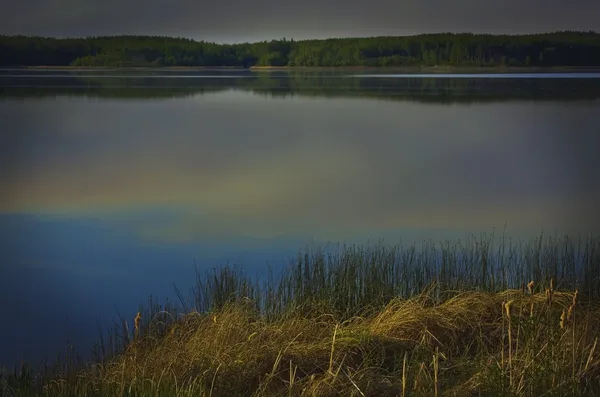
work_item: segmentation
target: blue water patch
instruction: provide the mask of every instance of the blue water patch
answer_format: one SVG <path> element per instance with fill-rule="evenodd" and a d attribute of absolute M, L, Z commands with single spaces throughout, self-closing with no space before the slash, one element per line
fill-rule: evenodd
<path fill-rule="evenodd" d="M 263 275 L 270 264 L 279 270 L 301 245 L 294 241 L 260 241 L 233 237 L 224 241 L 177 243 L 146 242 L 125 226 L 144 215 L 157 222 L 171 214 L 146 212 L 122 217 L 110 216 L 55 216 L 32 214 L 0 214 L 0 302 L 11 302 L 0 309 L 3 318 L 10 319 L 10 324 L 0 329 L 0 365 L 11 365 L 22 358 L 36 365 L 44 359 L 52 360 L 69 342 L 85 355 L 97 340 L 99 329 L 106 331 L 118 318 L 117 311 L 130 320 L 150 294 L 161 304 L 167 299 L 178 304 L 174 285 L 186 296 L 194 285 L 195 269 L 203 276 L 207 270 L 229 264 L 239 264 L 252 276 Z M 41 323 L 44 328 L 43 335 L 38 335 Z"/>

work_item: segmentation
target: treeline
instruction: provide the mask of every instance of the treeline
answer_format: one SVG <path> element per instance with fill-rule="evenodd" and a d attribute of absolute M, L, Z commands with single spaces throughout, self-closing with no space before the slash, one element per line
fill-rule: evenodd
<path fill-rule="evenodd" d="M 0 36 L 0 66 L 109 66 L 114 67 L 137 66 L 187 66 L 208 67 L 297 66 L 303 67 L 401 66 L 529 66 L 536 67 L 559 66 L 600 66 L 600 34 L 593 32 L 568 32 L 522 35 L 453 34 L 429 34 L 399 37 L 344 38 L 296 41 L 287 39 L 240 44 L 217 44 L 187 39 L 152 36 L 123 36 L 64 39 L 18 36 Z"/>

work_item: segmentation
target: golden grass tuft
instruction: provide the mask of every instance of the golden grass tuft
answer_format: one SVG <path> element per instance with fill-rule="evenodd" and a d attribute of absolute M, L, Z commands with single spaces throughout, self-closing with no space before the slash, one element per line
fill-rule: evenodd
<path fill-rule="evenodd" d="M 220 396 L 328 396 L 347 395 L 366 396 L 541 395 L 545 392 L 559 394 L 575 390 L 600 390 L 598 379 L 600 360 L 595 353 L 600 326 L 600 311 L 597 306 L 578 307 L 578 317 L 567 338 L 557 320 L 576 304 L 578 293 L 552 291 L 552 307 L 543 304 L 548 300 L 543 294 L 523 294 L 522 290 L 509 290 L 499 293 L 472 291 L 457 293 L 437 304 L 425 293 L 410 299 L 395 299 L 371 314 L 345 320 L 327 312 L 324 305 L 315 305 L 315 312 L 307 315 L 305 309 L 268 321 L 259 315 L 246 303 L 232 303 L 215 312 L 202 314 L 194 312 L 184 316 L 162 336 L 145 335 L 135 340 L 124 353 L 108 364 L 83 371 L 79 378 L 86 390 L 95 390 L 107 395 L 121 394 L 148 395 L 166 394 Z"/>

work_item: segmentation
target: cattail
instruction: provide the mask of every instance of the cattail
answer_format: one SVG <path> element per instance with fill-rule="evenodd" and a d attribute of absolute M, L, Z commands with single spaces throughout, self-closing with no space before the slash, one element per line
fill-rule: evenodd
<path fill-rule="evenodd" d="M 533 295 L 534 281 L 532 280 L 527 284 L 527 288 L 528 290 L 530 295 Z"/>
<path fill-rule="evenodd" d="M 510 317 L 510 308 L 512 305 L 514 301 L 515 300 L 511 300 L 507 302 L 506 302 L 504 306 L 505 307 L 505 311 L 507 316 Z"/>
<path fill-rule="evenodd" d="M 571 321 L 573 313 L 574 305 L 570 305 L 567 311 L 566 319 L 569 323 Z"/>
<path fill-rule="evenodd" d="M 563 310 L 560 319 L 560 327 L 562 330 L 565 326 L 566 320 L 566 313 L 564 309 Z"/>
<path fill-rule="evenodd" d="M 571 321 L 573 316 L 573 312 L 576 305 L 577 300 L 578 290 L 576 290 L 572 300 L 572 304 L 569 307 L 567 313 L 567 321 Z"/>
<path fill-rule="evenodd" d="M 134 324 L 135 336 L 138 336 L 139 334 L 139 330 L 141 319 L 141 314 L 142 313 L 138 312 L 134 319 Z"/>
<path fill-rule="evenodd" d="M 138 330 L 140 325 L 141 319 L 141 312 L 138 312 L 134 319 L 134 326 L 136 330 Z"/>

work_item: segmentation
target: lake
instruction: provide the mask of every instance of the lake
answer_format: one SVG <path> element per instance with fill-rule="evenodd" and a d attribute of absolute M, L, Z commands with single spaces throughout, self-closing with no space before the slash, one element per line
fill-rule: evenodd
<path fill-rule="evenodd" d="M 301 249 L 327 243 L 410 242 L 464 238 L 471 233 L 502 231 L 515 238 L 527 238 L 545 233 L 585 235 L 600 232 L 597 215 L 600 198 L 600 74 L 397 75 L 341 71 L 257 72 L 234 70 L 180 71 L 118 71 L 0 70 L 0 180 L 3 188 L 0 197 L 0 365 L 23 359 L 32 360 L 51 359 L 69 342 L 84 350 L 121 314 L 130 320 L 150 294 L 159 301 L 176 298 L 173 285 L 186 292 L 193 286 L 195 265 L 200 271 L 224 264 L 243 264 L 247 270 L 260 275 L 268 265 L 281 268 Z"/>

